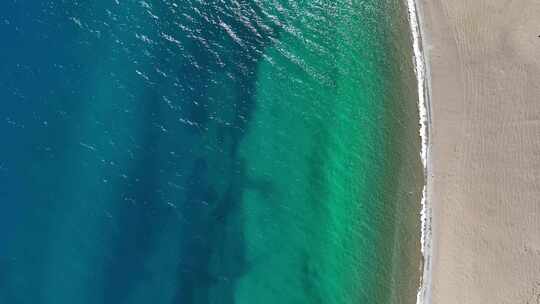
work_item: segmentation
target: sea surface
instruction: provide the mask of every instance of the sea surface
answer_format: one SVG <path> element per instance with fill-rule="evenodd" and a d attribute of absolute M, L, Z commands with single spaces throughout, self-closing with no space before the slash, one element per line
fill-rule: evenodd
<path fill-rule="evenodd" d="M 404 0 L 106 0 L 84 1 L 60 0 L 38 1 L 3 0 L 0 17 L 0 303 L 13 304 L 211 304 L 303 304 L 414 303 L 420 277 L 420 201 L 423 179 L 418 131 L 418 109 L 411 41 Z"/>

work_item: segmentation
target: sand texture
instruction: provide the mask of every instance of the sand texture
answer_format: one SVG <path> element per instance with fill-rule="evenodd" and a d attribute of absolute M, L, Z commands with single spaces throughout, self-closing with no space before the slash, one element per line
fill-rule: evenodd
<path fill-rule="evenodd" d="M 431 77 L 431 144 L 429 197 L 433 213 L 432 304 L 480 304 L 484 303 L 540 304 L 540 37 L 540 0 L 420 0 L 425 32 L 424 44 Z"/>

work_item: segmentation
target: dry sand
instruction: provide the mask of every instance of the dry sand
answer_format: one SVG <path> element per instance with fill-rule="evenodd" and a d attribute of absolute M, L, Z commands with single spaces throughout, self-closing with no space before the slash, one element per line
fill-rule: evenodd
<path fill-rule="evenodd" d="M 425 55 L 430 68 L 431 84 L 430 173 L 428 191 L 433 214 L 432 231 L 431 304 L 540 304 L 540 37 L 540 0 L 419 0 L 423 22 Z"/>

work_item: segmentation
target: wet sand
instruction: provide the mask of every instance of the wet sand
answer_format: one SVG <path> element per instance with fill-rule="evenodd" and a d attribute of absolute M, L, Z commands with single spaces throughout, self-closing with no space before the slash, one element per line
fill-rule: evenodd
<path fill-rule="evenodd" d="M 420 10 L 423 19 L 425 56 L 429 66 L 431 101 L 430 153 L 428 185 L 428 198 L 432 211 L 432 249 L 430 294 L 428 303 L 443 304 L 513 303 L 518 304 L 540 303 L 540 37 L 540 0 L 453 0 L 419 0 Z"/>

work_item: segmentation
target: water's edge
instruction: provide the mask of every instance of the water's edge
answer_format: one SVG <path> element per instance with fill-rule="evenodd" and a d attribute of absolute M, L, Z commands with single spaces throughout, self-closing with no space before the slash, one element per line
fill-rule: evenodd
<path fill-rule="evenodd" d="M 407 5 L 408 9 L 414 55 L 415 71 L 417 77 L 418 93 L 418 108 L 420 116 L 419 131 L 421 138 L 421 157 L 424 169 L 424 174 L 425 178 L 421 204 L 422 210 L 420 215 L 421 219 L 421 250 L 423 258 L 422 274 L 417 295 L 417 304 L 429 304 L 431 297 L 431 276 L 432 254 L 432 211 L 430 203 L 430 193 L 429 188 L 431 184 L 430 179 L 430 133 L 431 125 L 430 90 L 429 67 L 426 58 L 426 52 L 423 25 L 419 0 L 407 0 Z"/>

